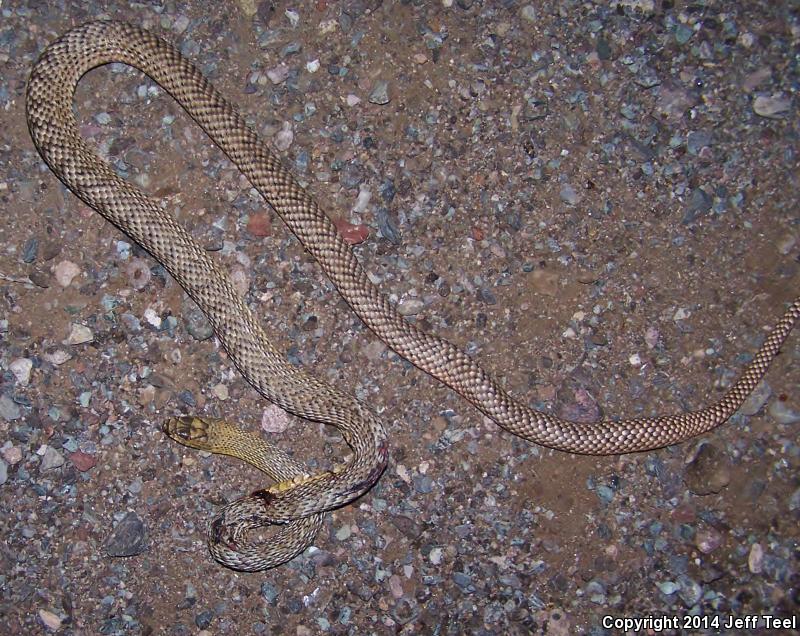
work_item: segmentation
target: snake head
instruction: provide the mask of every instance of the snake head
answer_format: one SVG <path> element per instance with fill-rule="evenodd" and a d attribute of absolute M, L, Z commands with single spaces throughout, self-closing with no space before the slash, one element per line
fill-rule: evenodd
<path fill-rule="evenodd" d="M 162 424 L 162 430 L 172 439 L 182 445 L 202 450 L 209 450 L 210 437 L 209 436 L 209 422 L 201 418 L 193 416 L 181 416 L 169 418 Z"/>

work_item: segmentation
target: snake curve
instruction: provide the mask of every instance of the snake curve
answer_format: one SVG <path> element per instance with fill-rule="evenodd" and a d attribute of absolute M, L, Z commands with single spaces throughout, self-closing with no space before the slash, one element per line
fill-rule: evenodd
<path fill-rule="evenodd" d="M 250 180 L 314 257 L 358 316 L 391 349 L 454 390 L 507 431 L 533 443 L 571 453 L 603 455 L 643 451 L 671 445 L 709 431 L 729 419 L 756 386 L 800 316 L 800 297 L 789 307 L 737 381 L 715 403 L 696 411 L 672 415 L 586 423 L 566 421 L 514 401 L 478 364 L 452 344 L 407 322 L 369 280 L 365 271 L 326 214 L 226 100 L 178 50 L 147 31 L 116 21 L 94 21 L 70 30 L 46 48 L 32 69 L 26 96 L 27 122 L 33 141 L 45 162 L 69 189 L 148 252 L 173 276 L 208 318 L 219 341 L 243 376 L 263 397 L 300 417 L 337 426 L 353 454 L 348 462 L 313 476 L 304 475 L 302 466 L 274 447 L 258 447 L 265 455 L 254 460 L 279 483 L 229 504 L 211 524 L 208 541 L 213 555 L 226 566 L 253 571 L 289 561 L 313 540 L 322 513 L 346 504 L 368 490 L 379 478 L 388 463 L 388 444 L 382 424 L 367 406 L 290 363 L 267 339 L 254 316 L 218 266 L 161 205 L 118 176 L 80 136 L 73 111 L 74 93 L 80 78 L 92 68 L 117 61 L 143 71 L 173 97 Z M 264 545 L 248 544 L 243 538 L 246 529 L 277 524 L 278 537 Z"/>

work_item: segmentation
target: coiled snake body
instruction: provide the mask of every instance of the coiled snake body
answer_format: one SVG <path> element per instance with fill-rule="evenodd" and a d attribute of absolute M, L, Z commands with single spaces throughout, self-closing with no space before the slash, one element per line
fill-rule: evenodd
<path fill-rule="evenodd" d="M 120 22 L 96 21 L 71 30 L 45 50 L 33 68 L 27 91 L 27 119 L 32 138 L 43 159 L 69 189 L 154 256 L 174 277 L 208 317 L 218 339 L 242 374 L 264 397 L 296 415 L 336 426 L 353 452 L 352 459 L 330 471 L 307 475 L 301 465 L 267 442 L 220 421 L 186 417 L 169 420 L 165 427 L 169 435 L 187 445 L 241 457 L 265 471 L 278 483 L 228 505 L 209 527 L 209 545 L 216 559 L 231 567 L 250 571 L 271 567 L 293 558 L 312 541 L 324 512 L 345 504 L 369 489 L 384 471 L 388 458 L 386 435 L 380 422 L 367 406 L 289 363 L 269 342 L 254 316 L 215 263 L 161 205 L 119 177 L 80 136 L 72 108 L 76 84 L 90 68 L 117 61 L 140 69 L 171 94 L 249 179 L 318 261 L 355 312 L 392 349 L 463 396 L 504 429 L 534 443 L 569 452 L 587 454 L 613 454 L 647 450 L 673 444 L 712 429 L 730 417 L 756 385 L 800 315 L 800 298 L 789 308 L 737 382 L 715 403 L 699 411 L 675 415 L 588 424 L 564 421 L 515 401 L 474 361 L 451 344 L 408 323 L 371 282 L 332 222 L 234 109 L 176 49 L 146 31 Z M 276 534 L 267 546 L 246 541 L 245 531 L 261 525 L 277 525 Z"/>

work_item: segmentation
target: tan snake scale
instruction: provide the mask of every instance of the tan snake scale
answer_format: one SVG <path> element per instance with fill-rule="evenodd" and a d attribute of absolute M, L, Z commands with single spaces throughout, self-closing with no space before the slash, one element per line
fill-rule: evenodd
<path fill-rule="evenodd" d="M 215 557 L 230 567 L 249 570 L 271 567 L 294 557 L 312 541 L 324 512 L 343 505 L 370 489 L 385 468 L 388 460 L 387 439 L 381 423 L 367 406 L 289 363 L 269 342 L 258 323 L 225 274 L 161 205 L 119 177 L 80 136 L 73 111 L 75 85 L 89 69 L 115 61 L 137 67 L 170 93 L 248 178 L 318 261 L 355 312 L 393 350 L 456 391 L 504 429 L 534 443 L 572 453 L 613 454 L 647 450 L 673 444 L 717 427 L 734 413 L 757 384 L 800 315 L 800 299 L 794 301 L 735 384 L 716 403 L 693 413 L 588 424 L 564 421 L 515 401 L 474 361 L 451 344 L 407 322 L 369 280 L 365 272 L 328 217 L 231 106 L 177 50 L 150 33 L 123 23 L 98 20 L 71 30 L 47 48 L 33 68 L 27 91 L 27 118 L 33 141 L 47 164 L 72 192 L 152 254 L 174 277 L 208 317 L 218 339 L 240 372 L 264 397 L 296 415 L 336 426 L 353 452 L 351 460 L 332 471 L 305 477 L 303 466 L 267 442 L 219 421 L 186 418 L 169 420 L 167 432 L 189 445 L 238 456 L 266 471 L 279 484 L 229 504 L 211 524 L 208 541 Z M 263 525 L 278 525 L 268 544 L 247 541 L 246 530 Z"/>

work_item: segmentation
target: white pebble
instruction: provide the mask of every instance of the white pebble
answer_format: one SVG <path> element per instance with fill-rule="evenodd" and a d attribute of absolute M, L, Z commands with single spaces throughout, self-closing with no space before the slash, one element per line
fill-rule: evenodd
<path fill-rule="evenodd" d="M 68 287 L 76 276 L 80 274 L 80 270 L 76 264 L 70 261 L 65 260 L 55 265 L 54 274 L 57 281 L 62 287 Z"/>
<path fill-rule="evenodd" d="M 276 67 L 267 71 L 266 74 L 270 81 L 275 85 L 281 84 L 283 82 L 288 78 L 289 72 L 289 68 L 284 65 L 280 65 Z"/>
<path fill-rule="evenodd" d="M 338 21 L 334 19 L 325 20 L 320 22 L 319 26 L 320 34 L 324 35 L 332 33 L 337 30 L 338 26 Z"/>
<path fill-rule="evenodd" d="M 677 321 L 686 319 L 691 315 L 690 311 L 684 308 L 680 308 L 676 310 L 673 316 L 673 321 Z"/>
<path fill-rule="evenodd" d="M 310 61 L 306 64 L 306 68 L 309 73 L 315 73 L 320 67 L 320 63 L 318 59 L 315 59 Z"/>
<path fill-rule="evenodd" d="M 15 376 L 19 384 L 23 386 L 27 386 L 29 382 L 33 365 L 32 360 L 25 358 L 18 358 L 9 363 L 9 368 Z"/>
<path fill-rule="evenodd" d="M 78 345 L 93 341 L 93 334 L 92 330 L 85 326 L 77 323 L 72 323 L 70 333 L 68 337 L 62 344 L 71 345 Z"/>
<path fill-rule="evenodd" d="M 282 409 L 274 404 L 264 409 L 262 414 L 261 427 L 265 432 L 272 433 L 282 433 L 288 428 L 289 422 L 287 413 Z"/>
<path fill-rule="evenodd" d="M 293 130 L 290 122 L 284 122 L 281 130 L 275 135 L 274 140 L 275 145 L 278 150 L 283 151 L 287 150 L 292 145 L 293 139 Z"/>
<path fill-rule="evenodd" d="M 44 360 L 56 366 L 58 366 L 71 359 L 72 357 L 69 353 L 63 350 L 57 350 L 51 354 L 44 354 Z"/>
<path fill-rule="evenodd" d="M 395 468 L 396 474 L 406 483 L 411 484 L 411 477 L 407 468 L 402 464 L 398 464 Z"/>
<path fill-rule="evenodd" d="M 351 107 L 356 105 L 360 103 L 361 102 L 361 98 L 354 94 L 348 94 L 346 98 L 346 101 L 347 105 Z"/>
<path fill-rule="evenodd" d="M 56 631 L 60 629 L 62 625 L 62 619 L 52 612 L 46 610 L 40 609 L 38 612 L 39 619 L 44 625 L 44 626 L 53 631 Z"/>
<path fill-rule="evenodd" d="M 293 9 L 287 9 L 284 13 L 289 20 L 292 27 L 297 27 L 300 17 L 299 13 Z"/>
<path fill-rule="evenodd" d="M 372 197 L 372 193 L 366 185 L 361 184 L 359 188 L 359 193 L 355 204 L 353 208 L 353 212 L 359 213 L 364 212 L 367 208 Z"/>
<path fill-rule="evenodd" d="M 754 543 L 751 547 L 748 558 L 748 567 L 751 572 L 755 574 L 761 573 L 763 569 L 763 564 L 764 554 L 763 547 L 758 543 Z"/>
<path fill-rule="evenodd" d="M 227 386 L 225 384 L 219 383 L 213 387 L 212 392 L 217 398 L 224 401 L 228 399 L 229 393 Z"/>
<path fill-rule="evenodd" d="M 145 321 L 156 328 L 160 328 L 162 322 L 161 318 L 156 311 L 151 308 L 147 308 L 144 313 L 144 317 Z"/>
<path fill-rule="evenodd" d="M 631 355 L 629 358 L 629 362 L 632 366 L 636 366 L 637 367 L 641 366 L 642 362 L 640 355 L 638 353 Z"/>

